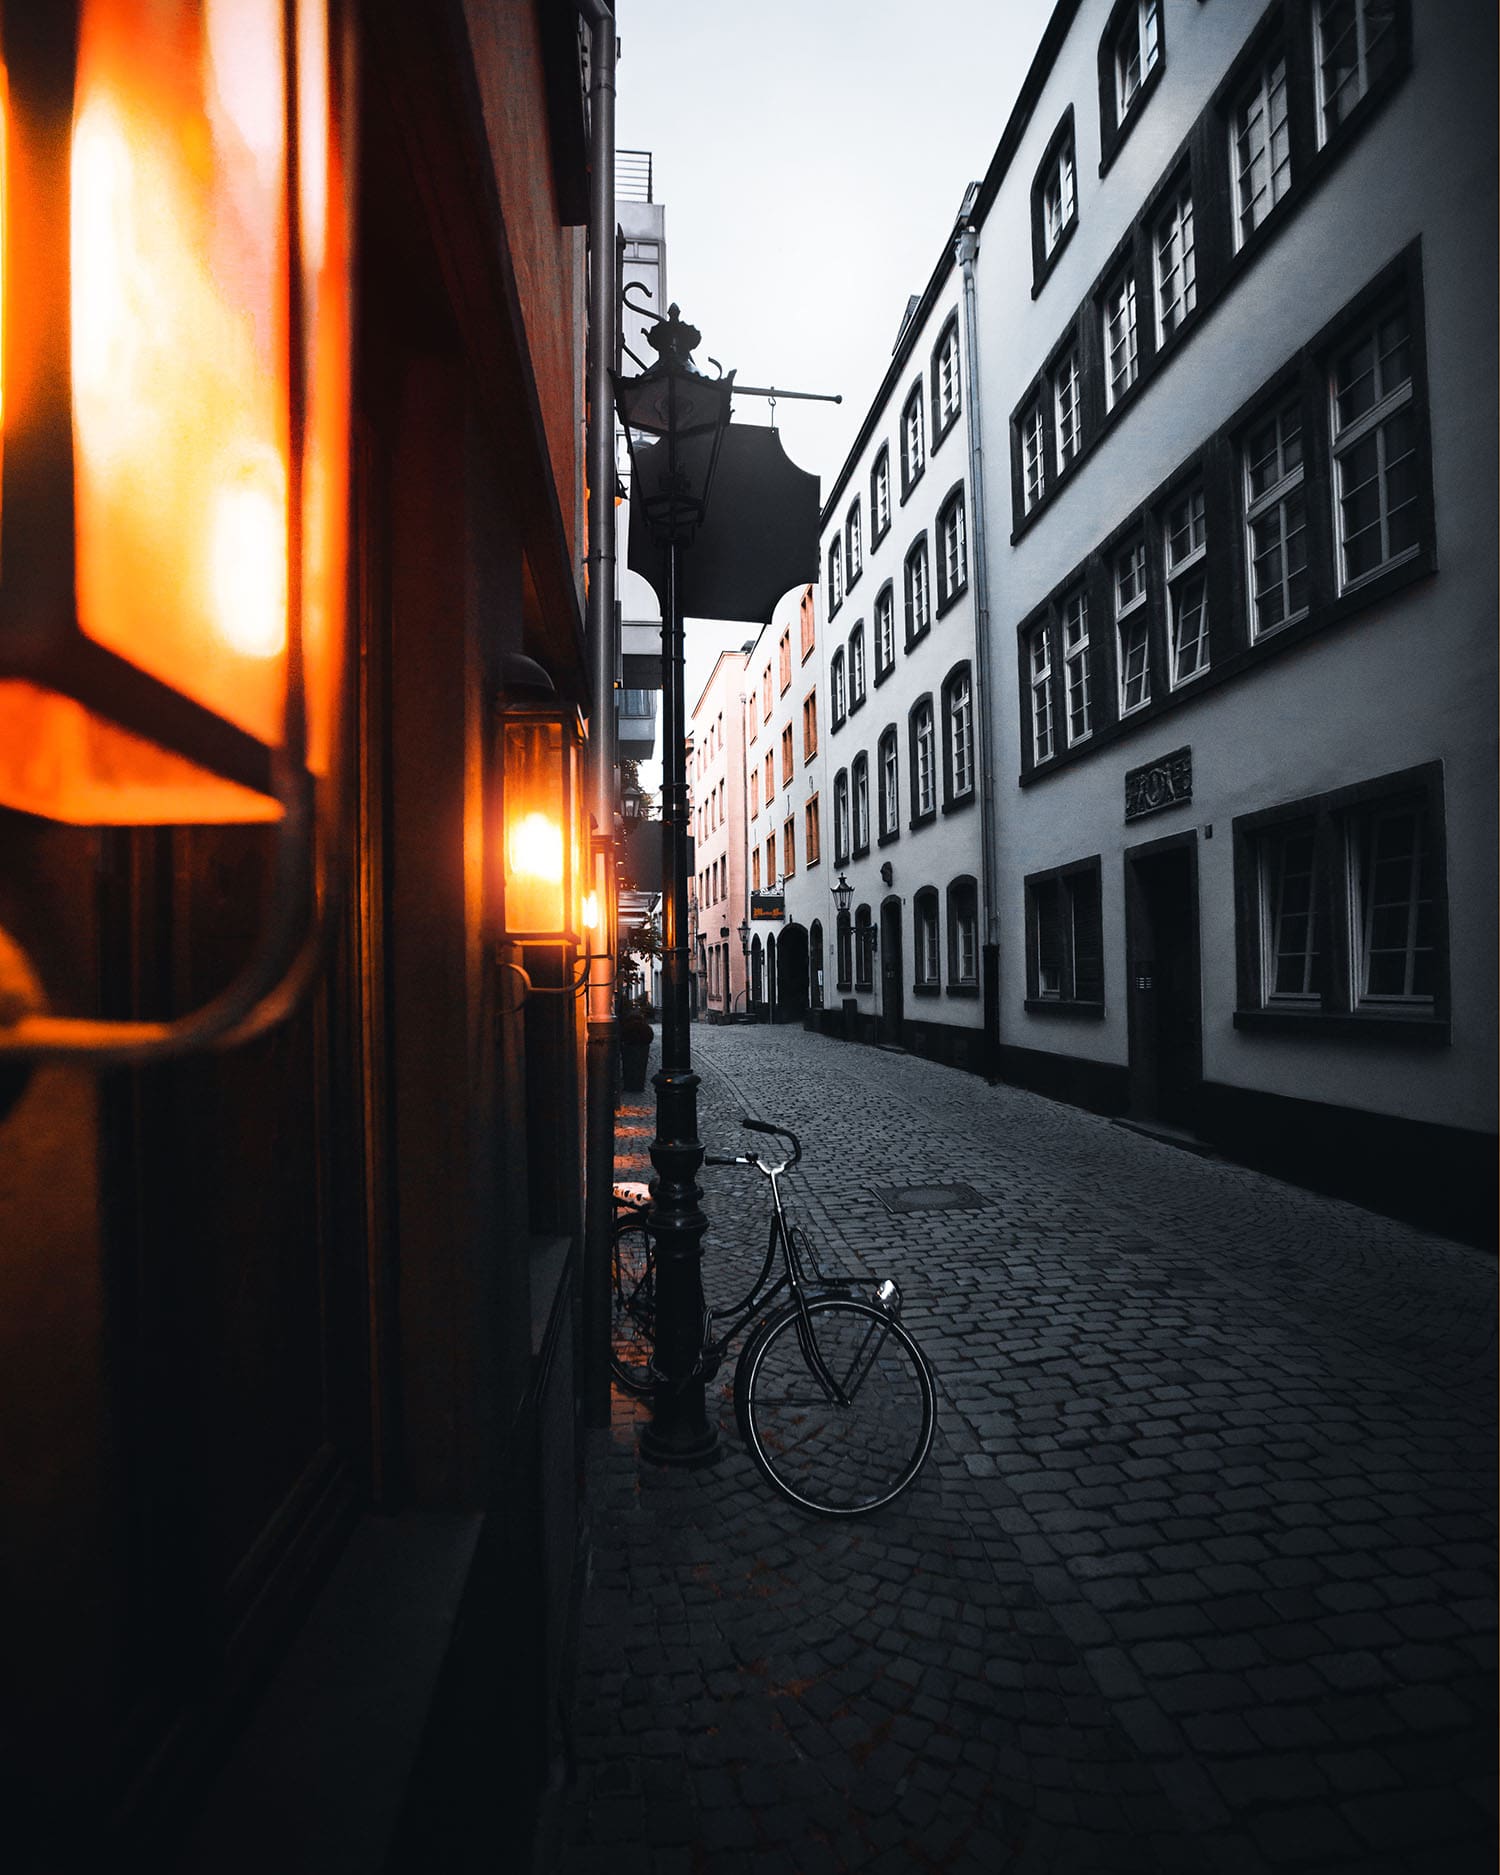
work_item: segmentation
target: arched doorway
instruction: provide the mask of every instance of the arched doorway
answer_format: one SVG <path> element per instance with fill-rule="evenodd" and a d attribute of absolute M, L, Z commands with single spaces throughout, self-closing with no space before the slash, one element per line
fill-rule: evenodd
<path fill-rule="evenodd" d="M 902 1038 L 904 964 L 903 960 L 901 900 L 892 896 L 881 905 L 879 942 L 881 997 L 879 1038 L 884 1043 L 899 1044 Z"/>
<path fill-rule="evenodd" d="M 778 941 L 775 935 L 768 934 L 766 941 L 766 966 L 765 997 L 768 1020 L 774 1023 L 777 1018 L 779 988 L 778 977 Z"/>
<path fill-rule="evenodd" d="M 763 950 L 761 938 L 757 933 L 752 942 L 750 956 L 750 991 L 749 1000 L 752 1006 L 760 1003 L 764 1000 L 763 985 Z"/>
<path fill-rule="evenodd" d="M 776 1019 L 800 1021 L 807 1013 L 809 1005 L 809 940 L 807 928 L 794 923 L 785 927 L 780 935 L 777 948 L 777 990 Z"/>
<path fill-rule="evenodd" d="M 814 920 L 810 927 L 808 950 L 809 976 L 809 1007 L 814 1010 L 821 1010 L 825 1007 L 824 986 L 825 964 L 824 932 L 821 920 Z"/>

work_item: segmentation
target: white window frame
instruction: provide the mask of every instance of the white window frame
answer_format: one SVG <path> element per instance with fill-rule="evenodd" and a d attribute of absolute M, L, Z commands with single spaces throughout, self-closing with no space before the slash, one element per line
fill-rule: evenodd
<path fill-rule="evenodd" d="M 1291 185 L 1291 152 L 1284 48 L 1279 46 L 1265 58 L 1250 83 L 1240 92 L 1229 124 L 1230 165 L 1234 194 L 1234 237 L 1237 251 L 1284 197 Z"/>
<path fill-rule="evenodd" d="M 1112 410 L 1137 382 L 1139 374 L 1138 317 L 1136 284 L 1133 272 L 1127 268 L 1106 291 L 1103 310 L 1106 406 Z"/>
<path fill-rule="evenodd" d="M 908 555 L 905 562 L 905 588 L 908 642 L 914 641 L 926 632 L 931 622 L 931 609 L 926 542 L 924 538 Z"/>
<path fill-rule="evenodd" d="M 949 915 L 951 923 L 951 983 L 971 986 L 978 983 L 977 892 L 972 884 L 961 890 L 949 889 Z"/>
<path fill-rule="evenodd" d="M 1111 574 L 1115 610 L 1120 718 L 1139 711 L 1151 702 L 1149 608 L 1147 604 L 1146 549 L 1142 538 L 1115 556 Z M 1134 701 L 1130 700 L 1133 687 L 1137 692 Z"/>
<path fill-rule="evenodd" d="M 1351 923 L 1352 1008 L 1360 1010 L 1406 1009 L 1431 1010 L 1435 1004 L 1434 994 L 1414 989 L 1417 952 L 1427 950 L 1436 955 L 1433 892 L 1427 832 L 1427 806 L 1421 797 L 1397 795 L 1370 801 L 1346 811 L 1342 818 Z M 1397 991 L 1370 989 L 1370 968 L 1377 911 L 1388 911 L 1405 905 L 1403 988 Z M 1379 873 L 1397 863 L 1388 854 L 1380 860 L 1376 843 L 1383 826 L 1410 815 L 1415 833 L 1406 860 L 1407 885 L 1403 899 L 1374 903 Z M 1427 913 L 1428 943 L 1420 944 L 1423 908 Z M 1382 947 L 1394 953 L 1396 945 Z"/>
<path fill-rule="evenodd" d="M 915 981 L 924 987 L 940 985 L 939 934 L 939 920 L 938 897 L 935 889 L 925 888 L 914 900 L 914 917 L 917 955 Z"/>
<path fill-rule="evenodd" d="M 919 705 L 913 719 L 916 793 L 915 811 L 918 816 L 926 816 L 936 810 L 936 760 L 934 711 L 930 700 Z"/>
<path fill-rule="evenodd" d="M 1079 455 L 1081 439 L 1080 377 L 1077 346 L 1073 346 L 1065 353 L 1053 375 L 1054 427 L 1057 472 L 1060 476 Z"/>
<path fill-rule="evenodd" d="M 1395 7 L 1390 0 L 1314 0 L 1314 59 L 1317 105 L 1317 140 L 1321 149 L 1368 92 L 1372 82 L 1371 52 L 1381 47 L 1387 63 L 1394 50 Z M 1355 90 L 1345 98 L 1348 81 L 1341 82 L 1330 94 L 1328 86 L 1329 34 L 1331 17 L 1338 12 L 1348 13 L 1349 21 L 1342 38 L 1352 26 L 1354 34 L 1354 59 L 1351 68 Z M 1377 9 L 1384 13 L 1385 25 L 1371 36 L 1370 14 Z"/>
<path fill-rule="evenodd" d="M 1024 508 L 1026 513 L 1032 512 L 1044 497 L 1046 490 L 1046 460 L 1043 412 L 1041 398 L 1036 398 L 1021 417 L 1021 434 Z"/>
<path fill-rule="evenodd" d="M 972 691 L 970 675 L 966 670 L 953 681 L 948 698 L 950 751 L 952 766 L 952 792 L 955 799 L 971 794 L 974 785 Z"/>
<path fill-rule="evenodd" d="M 1159 0 L 1137 0 L 1117 29 L 1113 52 L 1116 116 L 1117 126 L 1123 123 L 1148 77 L 1160 58 L 1161 42 Z"/>
<path fill-rule="evenodd" d="M 849 636 L 849 700 L 851 709 L 864 700 L 866 693 L 866 682 L 863 626 L 862 621 Z"/>
<path fill-rule="evenodd" d="M 835 778 L 834 791 L 835 849 L 835 864 L 843 864 L 851 854 L 850 788 L 848 771 L 841 771 Z"/>
<path fill-rule="evenodd" d="M 866 851 L 870 844 L 869 794 L 868 760 L 863 754 L 853 764 L 851 775 L 852 821 L 853 852 Z"/>
<path fill-rule="evenodd" d="M 883 733 L 878 746 L 880 801 L 880 830 L 882 838 L 899 832 L 899 739 L 892 726 Z"/>
<path fill-rule="evenodd" d="M 842 547 L 840 539 L 836 537 L 830 542 L 828 570 L 829 604 L 830 616 L 840 607 L 843 597 L 843 570 Z"/>
<path fill-rule="evenodd" d="M 902 449 L 905 484 L 909 489 L 920 476 L 925 465 L 922 388 L 919 384 L 913 391 L 903 411 L 902 422 Z"/>
<path fill-rule="evenodd" d="M 1164 343 L 1180 327 L 1196 306 L 1196 257 L 1191 183 L 1186 180 L 1174 195 L 1165 213 L 1158 218 L 1152 238 L 1158 344 Z"/>
<path fill-rule="evenodd" d="M 959 415 L 960 403 L 959 343 L 956 323 L 947 328 L 941 345 L 937 362 L 937 380 L 939 419 L 945 429 Z"/>
<path fill-rule="evenodd" d="M 1251 640 L 1256 643 L 1307 614 L 1307 591 L 1305 465 L 1300 407 L 1295 395 L 1251 425 L 1241 449 L 1245 513 L 1247 600 Z M 1257 531 L 1273 521 L 1281 571 L 1275 586 L 1282 615 L 1263 624 L 1261 599 L 1269 596 L 1272 587 L 1257 591 L 1257 567 L 1265 552 L 1258 550 Z M 1252 478 L 1258 465 L 1250 456 L 1251 442 L 1259 435 L 1274 432 L 1276 475 L 1257 495 Z M 1303 564 L 1291 569 L 1291 547 L 1300 540 Z M 1293 605 L 1294 581 L 1301 577 L 1303 602 Z M 1269 463 L 1273 457 L 1263 454 L 1258 463 Z M 1288 464 L 1294 442 L 1296 460 Z M 1288 419 L 1296 425 L 1295 432 L 1290 431 Z"/>
<path fill-rule="evenodd" d="M 1054 729 L 1050 635 L 1046 624 L 1035 627 L 1029 636 L 1027 650 L 1031 708 L 1032 763 L 1038 765 L 1051 759 L 1054 749 Z"/>
<path fill-rule="evenodd" d="M 1055 251 L 1076 214 L 1076 169 L 1072 136 L 1063 139 L 1049 165 L 1042 192 L 1044 255 L 1050 257 Z"/>
<path fill-rule="evenodd" d="M 1402 548 L 1392 550 L 1390 484 L 1393 470 L 1418 456 L 1412 369 L 1413 336 L 1410 318 L 1405 304 L 1388 305 L 1360 327 L 1354 337 L 1335 346 L 1329 369 L 1330 429 L 1333 463 L 1332 492 L 1339 592 L 1347 591 L 1416 556 L 1421 550 L 1420 535 Z M 1347 477 L 1354 454 L 1373 437 L 1381 555 L 1376 563 L 1353 575 L 1348 572 L 1348 542 L 1344 529 L 1344 505 L 1348 498 Z M 1376 400 L 1351 421 L 1340 418 L 1339 366 L 1364 342 L 1371 344 Z M 1396 320 L 1404 331 L 1401 346 L 1406 355 L 1406 377 L 1388 385 L 1385 366 L 1392 353 L 1380 350 L 1384 330 Z M 1391 429 L 1405 417 L 1411 431 L 1410 444 L 1404 453 L 1391 458 Z M 1419 505 L 1419 484 L 1402 508 Z"/>
<path fill-rule="evenodd" d="M 830 701 L 831 723 L 836 726 L 844 720 L 847 714 L 847 699 L 845 665 L 845 655 L 843 647 L 837 647 L 830 658 Z"/>
<path fill-rule="evenodd" d="M 890 468 L 888 447 L 883 447 L 877 457 L 873 473 L 872 500 L 872 522 L 875 538 L 879 539 L 889 528 L 891 515 L 890 502 Z"/>
<path fill-rule="evenodd" d="M 1261 925 L 1261 1000 L 1263 1007 L 1319 1008 L 1323 999 L 1316 985 L 1317 959 L 1327 948 L 1329 933 L 1322 928 L 1321 886 L 1316 821 L 1312 818 L 1273 823 L 1256 836 L 1256 862 L 1259 881 Z M 1286 957 L 1299 959 L 1300 985 L 1294 989 L 1277 988 L 1286 924 L 1299 917 L 1305 921 L 1301 945 L 1286 948 Z M 1286 863 L 1290 841 L 1305 839 L 1309 842 L 1306 869 L 1289 876 Z M 1306 909 L 1288 911 L 1285 901 L 1288 876 L 1306 881 Z"/>
<path fill-rule="evenodd" d="M 1064 600 L 1062 608 L 1062 640 L 1065 686 L 1066 733 L 1068 746 L 1073 747 L 1087 740 L 1092 732 L 1092 708 L 1088 606 L 1087 590 L 1081 587 Z"/>
<path fill-rule="evenodd" d="M 893 668 L 895 658 L 894 635 L 894 596 L 892 587 L 888 586 L 877 597 L 875 609 L 876 661 L 877 676 Z"/>
<path fill-rule="evenodd" d="M 1198 482 L 1167 505 L 1165 551 L 1168 598 L 1169 686 L 1176 690 L 1202 676 L 1209 669 L 1207 543 L 1204 487 Z M 1191 638 L 1185 636 L 1184 627 L 1192 619 L 1196 624 Z M 1193 655 L 1192 668 L 1186 668 L 1189 650 Z"/>
<path fill-rule="evenodd" d="M 847 583 L 851 586 L 858 577 L 862 569 L 862 524 L 860 499 L 856 498 L 849 508 L 846 523 L 847 549 Z"/>
<path fill-rule="evenodd" d="M 948 600 L 966 583 L 967 575 L 964 503 L 963 495 L 960 491 L 948 503 L 940 518 L 940 543 L 942 555 L 941 565 L 944 583 L 942 597 L 944 601 Z"/>

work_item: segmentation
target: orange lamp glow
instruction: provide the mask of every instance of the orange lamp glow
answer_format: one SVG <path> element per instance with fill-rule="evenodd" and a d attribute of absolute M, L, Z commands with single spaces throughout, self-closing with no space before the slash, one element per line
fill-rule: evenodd
<path fill-rule="evenodd" d="M 560 707 L 508 711 L 501 720 L 499 779 L 504 860 L 501 893 L 503 935 L 508 942 L 577 944 L 586 920 L 578 820 L 580 811 L 579 769 L 581 726 L 576 711 Z"/>
<path fill-rule="evenodd" d="M 7 7 L 0 31 L 0 442 L 0 805 L 87 824 L 279 819 L 294 789 L 329 771 L 344 669 L 350 314 L 350 65 L 340 0 L 50 0 L 47 6 Z"/>

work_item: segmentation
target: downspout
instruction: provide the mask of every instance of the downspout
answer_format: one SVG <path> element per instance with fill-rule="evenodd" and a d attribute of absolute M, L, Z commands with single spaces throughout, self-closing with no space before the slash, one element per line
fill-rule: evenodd
<path fill-rule="evenodd" d="M 975 616 L 975 663 L 973 707 L 978 736 L 981 855 L 981 897 L 983 908 L 982 986 L 986 1071 L 992 1081 L 1000 1077 L 999 985 L 1000 934 L 997 895 L 999 873 L 994 773 L 994 728 L 990 703 L 992 683 L 987 520 L 978 364 L 978 336 L 975 267 L 979 232 L 969 216 L 970 202 L 966 201 L 955 244 L 955 257 L 961 269 L 968 368 L 967 423 L 972 522 L 971 529 Z"/>
<path fill-rule="evenodd" d="M 590 193 L 588 227 L 588 426 L 586 448 L 588 501 L 587 612 L 590 735 L 585 792 L 594 827 L 592 856 L 602 855 L 604 876 L 587 993 L 585 1218 L 581 1302 L 581 1392 L 586 1423 L 599 1427 L 610 1423 L 611 1397 L 608 1361 L 611 1326 L 610 1257 L 613 1214 L 617 1056 L 614 1004 L 617 932 L 615 836 L 617 736 L 615 682 L 619 648 L 616 598 L 615 423 L 611 376 L 618 345 L 618 298 L 614 151 L 617 42 L 614 15 L 607 0 L 579 0 L 579 9 L 590 30 Z"/>

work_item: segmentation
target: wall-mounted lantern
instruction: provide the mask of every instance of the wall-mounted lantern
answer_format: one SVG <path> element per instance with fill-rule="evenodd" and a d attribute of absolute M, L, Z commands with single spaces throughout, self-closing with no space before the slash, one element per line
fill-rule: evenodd
<path fill-rule="evenodd" d="M 138 1059 L 241 1038 L 285 1014 L 295 999 L 286 982 L 328 897 L 312 866 L 329 851 L 345 675 L 352 99 L 350 41 L 340 0 L 54 0 L 6 8 L 0 32 L 0 189 L 3 199 L 0 329 L 0 805 L 76 825 L 278 822 L 275 886 L 259 951 L 235 986 L 207 1009 L 166 1025 L 42 1017 L 0 1027 L 0 1052 Z"/>
<path fill-rule="evenodd" d="M 738 934 L 743 954 L 748 957 L 751 945 L 752 928 L 749 922 L 745 919 L 738 928 Z"/>
<path fill-rule="evenodd" d="M 506 709 L 499 719 L 500 751 L 497 765 L 502 864 L 500 884 L 500 930 L 506 943 L 579 946 L 590 913 L 596 927 L 600 918 L 599 883 L 582 865 L 580 770 L 583 728 L 577 708 L 559 701 Z"/>
<path fill-rule="evenodd" d="M 842 916 L 847 915 L 851 907 L 855 890 L 841 869 L 838 879 L 831 890 L 837 912 Z"/>

